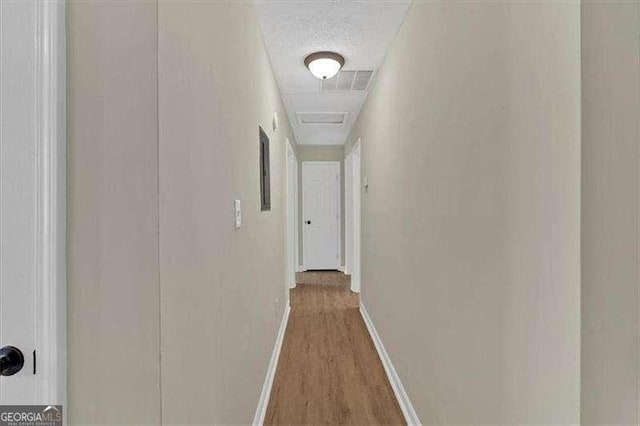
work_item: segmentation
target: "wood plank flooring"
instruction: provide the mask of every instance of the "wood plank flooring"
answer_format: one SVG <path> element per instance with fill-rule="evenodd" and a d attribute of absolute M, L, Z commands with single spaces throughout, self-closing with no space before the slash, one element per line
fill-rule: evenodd
<path fill-rule="evenodd" d="M 406 424 L 375 348 L 359 312 L 359 295 L 350 291 L 348 276 L 337 272 L 309 272 L 297 275 L 298 286 L 291 290 L 291 311 L 278 364 L 265 419 L 265 425 L 305 425 L 328 424 L 343 425 Z"/>

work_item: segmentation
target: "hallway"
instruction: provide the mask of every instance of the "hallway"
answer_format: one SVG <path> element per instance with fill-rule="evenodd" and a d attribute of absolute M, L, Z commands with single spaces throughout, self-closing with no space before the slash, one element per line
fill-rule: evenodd
<path fill-rule="evenodd" d="M 640 0 L 550 1 L 348 0 L 60 0 L 0 0 L 0 425 L 20 407 L 51 413 L 51 404 L 61 413 L 60 426 L 140 426 L 393 424 L 426 425 L 640 425 Z"/>
<path fill-rule="evenodd" d="M 375 348 L 359 311 L 359 294 L 349 291 L 350 277 L 339 272 L 305 272 L 296 275 L 297 286 L 290 290 L 291 310 L 265 420 L 266 424 L 405 424 L 403 417 Z"/>

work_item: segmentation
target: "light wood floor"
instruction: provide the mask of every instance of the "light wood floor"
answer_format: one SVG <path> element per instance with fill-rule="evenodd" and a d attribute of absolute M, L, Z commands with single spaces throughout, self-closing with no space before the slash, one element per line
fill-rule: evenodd
<path fill-rule="evenodd" d="M 265 425 L 278 424 L 282 425 L 351 424 L 369 425 L 380 424 L 405 424 L 404 420 L 375 348 L 359 312 L 359 295 L 350 291 L 348 276 L 335 272 L 311 272 L 297 275 L 298 286 L 291 290 L 291 311 L 278 364 L 265 419 Z"/>

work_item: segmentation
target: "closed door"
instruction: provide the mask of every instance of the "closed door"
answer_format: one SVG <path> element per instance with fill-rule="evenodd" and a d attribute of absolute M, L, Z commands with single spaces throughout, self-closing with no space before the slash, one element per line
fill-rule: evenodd
<path fill-rule="evenodd" d="M 303 211 L 303 258 L 304 268 L 308 270 L 331 269 L 338 269 L 340 265 L 340 162 L 302 162 Z"/>
<path fill-rule="evenodd" d="M 38 139 L 36 133 L 36 111 L 31 100 L 36 98 L 35 49 L 36 22 L 35 18 L 37 10 L 35 2 L 0 2 L 1 34 L 1 62 L 0 85 L 2 89 L 0 119 L 0 324 L 0 354 L 2 369 L 0 380 L 0 404 L 29 404 L 35 402 L 36 382 L 33 372 L 33 352 L 36 348 L 36 285 L 39 272 L 35 265 L 39 255 L 36 242 L 39 237 L 37 222 L 37 200 L 35 190 L 38 186 L 37 173 Z"/>

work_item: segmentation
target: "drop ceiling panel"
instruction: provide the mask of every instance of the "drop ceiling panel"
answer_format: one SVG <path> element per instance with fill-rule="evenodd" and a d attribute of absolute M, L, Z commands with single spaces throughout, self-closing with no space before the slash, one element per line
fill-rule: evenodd
<path fill-rule="evenodd" d="M 346 139 L 366 97 L 371 84 L 363 86 L 359 73 L 346 73 L 346 77 L 351 76 L 350 89 L 345 89 L 348 83 L 340 78 L 336 79 L 336 91 L 322 91 L 322 82 L 311 75 L 303 63 L 304 57 L 316 51 L 335 51 L 346 57 L 343 71 L 372 70 L 373 79 L 410 5 L 410 0 L 383 1 L 310 1 L 255 0 L 254 4 L 259 18 L 262 33 L 270 60 L 297 142 L 301 144 L 343 144 Z M 346 112 L 345 124 L 338 126 L 300 124 L 296 117 L 297 112 Z"/>

